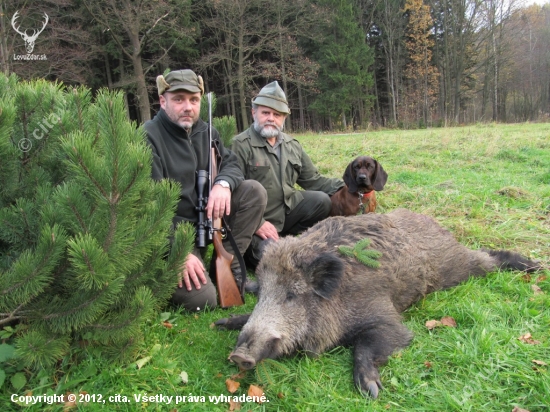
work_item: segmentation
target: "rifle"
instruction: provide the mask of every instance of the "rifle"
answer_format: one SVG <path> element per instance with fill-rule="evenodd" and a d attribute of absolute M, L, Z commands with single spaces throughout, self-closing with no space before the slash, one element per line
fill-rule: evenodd
<path fill-rule="evenodd" d="M 216 284 L 221 308 L 227 308 L 233 306 L 239 306 L 244 304 L 244 284 L 239 291 L 230 266 L 235 256 L 228 253 L 223 246 L 222 241 L 222 233 L 227 235 L 227 229 L 223 227 L 221 217 L 210 222 L 205 222 L 204 210 L 208 199 L 203 196 L 204 188 L 208 180 L 209 194 L 212 188 L 212 183 L 215 179 L 218 171 L 217 164 L 217 150 L 212 139 L 212 118 L 211 93 L 208 94 L 209 124 L 209 129 L 208 129 L 210 153 L 209 172 L 202 170 L 198 171 L 198 178 L 197 183 L 198 187 L 199 207 L 199 223 L 197 232 L 198 238 L 198 247 L 204 247 L 206 244 L 206 228 L 209 227 L 209 238 L 212 242 L 214 246 L 215 262 L 211 267 L 215 267 L 216 277 Z M 236 249 L 236 244 L 232 246 Z M 240 253 L 237 248 L 236 253 Z M 243 275 L 243 284 L 245 279 Z"/>

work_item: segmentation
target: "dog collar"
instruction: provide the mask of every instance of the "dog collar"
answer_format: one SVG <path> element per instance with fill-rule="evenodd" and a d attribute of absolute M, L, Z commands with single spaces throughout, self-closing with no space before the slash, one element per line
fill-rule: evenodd
<path fill-rule="evenodd" d="M 364 214 L 365 210 L 365 205 L 363 202 L 363 198 L 369 198 L 374 194 L 374 190 L 370 190 L 372 191 L 366 192 L 358 191 L 359 206 L 359 210 L 358 214 Z"/>
<path fill-rule="evenodd" d="M 374 190 L 372 190 L 368 192 L 363 192 L 359 191 L 358 194 L 360 201 L 363 197 L 367 197 L 368 198 L 372 196 L 374 192 Z"/>

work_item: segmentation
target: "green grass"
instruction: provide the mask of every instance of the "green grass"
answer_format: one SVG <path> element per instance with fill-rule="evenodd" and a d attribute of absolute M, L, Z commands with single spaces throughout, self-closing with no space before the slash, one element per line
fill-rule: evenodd
<path fill-rule="evenodd" d="M 336 348 L 313 359 L 301 354 L 290 358 L 262 362 L 255 370 L 233 378 L 241 384 L 235 395 L 246 394 L 250 384 L 262 386 L 269 402 L 261 405 L 249 403 L 241 405 L 244 411 L 510 411 L 516 406 L 532 411 L 550 411 L 550 273 L 546 272 L 526 278 L 519 272 L 496 272 L 483 279 L 472 279 L 456 288 L 431 294 L 404 313 L 404 323 L 416 334 L 410 346 L 392 356 L 387 365 L 380 368 L 384 389 L 377 400 L 365 399 L 354 388 L 352 376 L 352 356 L 349 348 Z M 434 216 L 464 244 L 472 248 L 486 247 L 512 249 L 542 261 L 549 267 L 550 260 L 550 124 L 519 124 L 515 125 L 482 125 L 457 128 L 410 131 L 385 131 L 348 135 L 296 135 L 324 175 L 341 176 L 348 162 L 358 155 L 370 155 L 378 159 L 390 176 L 385 189 L 377 195 L 380 214 L 401 207 Z M 100 396 L 107 402 L 82 404 L 69 410 L 162 411 L 229 411 L 229 404 L 214 404 L 207 401 L 209 396 L 229 395 L 224 382 L 240 371 L 226 360 L 236 341 L 237 333 L 211 329 L 212 322 L 231 313 L 246 313 L 254 307 L 254 297 L 248 296 L 246 307 L 225 311 L 220 309 L 196 314 L 177 313 L 161 314 L 147 323 L 147 340 L 133 360 L 121 365 L 113 364 L 96 349 L 87 348 L 60 363 L 55 371 L 25 371 L 28 385 L 16 390 L 7 379 L 0 391 L 0 410 L 61 411 L 64 405 L 43 403 L 23 408 L 9 401 L 11 393 L 22 394 L 30 391 L 34 396 L 84 392 Z M 133 394 L 176 396 L 205 396 L 206 403 L 163 404 L 134 402 Z M 457 328 L 444 327 L 427 330 L 425 321 L 450 316 L 457 321 Z M 109 402 L 108 396 L 126 395 L 131 402 Z M 529 332 L 538 344 L 524 343 L 517 338 Z M 170 329 L 161 324 L 166 317 L 174 326 Z M 138 370 L 135 361 L 150 359 Z M 535 295 L 532 288 L 536 284 L 544 293 Z M 188 382 L 184 384 L 180 375 L 187 372 Z M 532 360 L 543 361 L 547 365 L 537 365 Z"/>

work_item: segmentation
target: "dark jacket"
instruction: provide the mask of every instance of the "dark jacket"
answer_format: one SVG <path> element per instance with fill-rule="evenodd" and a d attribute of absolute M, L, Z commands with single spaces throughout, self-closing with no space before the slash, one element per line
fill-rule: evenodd
<path fill-rule="evenodd" d="M 174 223 L 178 223 L 182 220 L 190 221 L 194 223 L 198 223 L 198 213 L 196 209 L 198 202 L 196 179 L 198 170 L 209 170 L 209 149 L 208 124 L 199 119 L 192 129 L 190 134 L 183 128 L 169 118 L 162 108 L 155 117 L 143 125 L 147 135 L 147 141 L 153 152 L 152 178 L 156 180 L 169 179 L 180 182 L 182 189 Z M 217 142 L 220 151 L 221 161 L 218 165 L 219 171 L 216 181 L 224 180 L 229 183 L 232 191 L 236 189 L 244 179 L 235 154 L 223 146 L 216 129 L 212 128 L 212 139 Z M 209 192 L 207 187 L 205 195 Z"/>
<path fill-rule="evenodd" d="M 296 189 L 296 184 L 306 190 L 321 191 L 331 195 L 345 185 L 341 179 L 324 177 L 320 174 L 299 142 L 287 134 L 282 133 L 283 142 L 281 144 L 280 160 L 265 138 L 261 137 L 252 125 L 251 127 L 233 139 L 232 149 L 237 157 L 240 166 L 246 179 L 256 180 L 262 184 L 268 193 L 268 202 L 263 218 L 273 224 L 279 232 L 283 228 L 286 212 L 295 208 L 303 199 L 301 191 Z"/>

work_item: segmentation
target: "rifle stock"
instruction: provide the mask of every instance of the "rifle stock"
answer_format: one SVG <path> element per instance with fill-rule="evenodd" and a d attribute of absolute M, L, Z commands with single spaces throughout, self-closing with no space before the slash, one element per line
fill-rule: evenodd
<path fill-rule="evenodd" d="M 216 286 L 218 293 L 219 300 L 221 308 L 226 308 L 234 306 L 239 306 L 244 304 L 244 302 L 237 285 L 231 269 L 231 264 L 235 256 L 228 253 L 223 246 L 221 232 L 222 224 L 221 217 L 212 221 L 212 240 L 214 247 L 215 258 Z M 217 174 L 216 153 L 215 148 L 211 148 L 211 153 L 211 181 L 213 182 Z"/>

